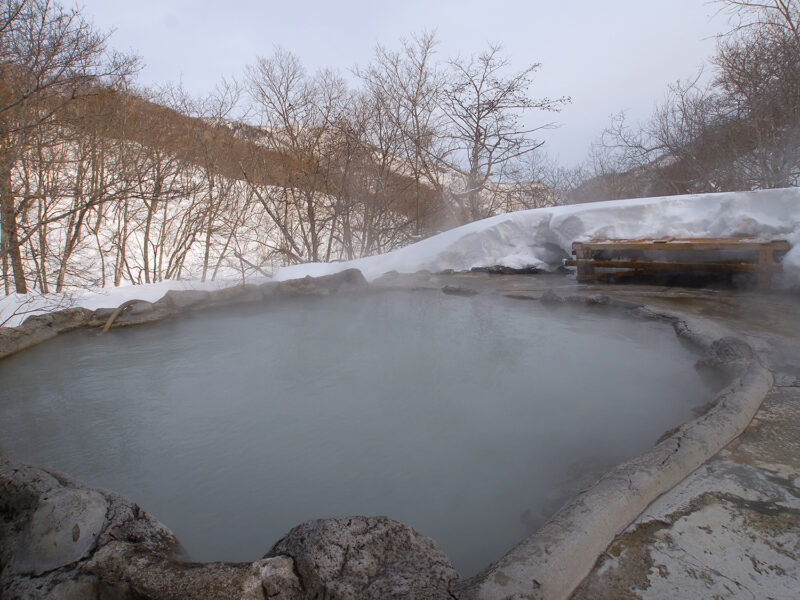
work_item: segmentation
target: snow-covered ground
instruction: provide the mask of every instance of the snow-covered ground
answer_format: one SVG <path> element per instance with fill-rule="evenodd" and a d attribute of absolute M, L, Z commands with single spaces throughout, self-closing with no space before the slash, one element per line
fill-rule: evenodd
<path fill-rule="evenodd" d="M 359 268 L 368 280 L 373 280 L 390 271 L 413 272 L 424 269 L 436 272 L 448 269 L 459 271 L 482 266 L 500 265 L 517 268 L 531 266 L 553 271 L 570 255 L 572 242 L 600 238 L 721 237 L 738 236 L 765 239 L 787 239 L 793 247 L 783 259 L 786 285 L 800 289 L 800 187 L 787 189 L 695 195 L 604 202 L 543 208 L 500 215 L 453 229 L 389 253 L 345 262 L 304 264 L 281 268 L 272 277 L 281 280 L 330 274 L 349 268 Z M 241 280 L 206 282 L 180 280 L 154 284 L 80 291 L 65 300 L 60 297 L 34 298 L 12 295 L 0 300 L 0 323 L 7 319 L 22 302 L 28 302 L 24 307 L 25 313 L 14 317 L 5 324 L 16 325 L 36 307 L 51 308 L 66 304 L 88 308 L 113 307 L 129 299 L 156 300 L 169 289 L 211 289 L 241 283 Z"/>
<path fill-rule="evenodd" d="M 389 271 L 410 272 L 425 269 L 436 272 L 448 269 L 463 270 L 481 266 L 502 265 L 515 268 L 531 266 L 553 271 L 571 254 L 571 243 L 595 238 L 712 237 L 740 236 L 769 239 L 786 239 L 794 246 L 783 262 L 785 270 L 793 272 L 793 284 L 800 282 L 800 187 L 776 190 L 679 196 L 603 202 L 542 208 L 500 215 L 460 227 L 386 254 L 338 263 L 296 265 L 279 269 L 273 277 L 277 280 L 329 274 L 347 268 L 359 268 L 370 281 Z"/>

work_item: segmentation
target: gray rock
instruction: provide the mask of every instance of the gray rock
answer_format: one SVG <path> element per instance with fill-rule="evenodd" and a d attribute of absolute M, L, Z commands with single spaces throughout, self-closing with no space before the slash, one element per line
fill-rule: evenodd
<path fill-rule="evenodd" d="M 302 278 L 278 282 L 274 289 L 277 296 L 321 296 L 328 295 L 331 290 L 320 282 L 320 278 L 313 278 L 309 276 Z"/>
<path fill-rule="evenodd" d="M 584 303 L 589 306 L 604 306 L 612 304 L 612 299 L 607 295 L 591 295 L 584 298 Z"/>
<path fill-rule="evenodd" d="M 137 302 L 129 306 L 128 311 L 130 314 L 135 315 L 145 314 L 154 311 L 153 303 L 145 301 L 140 301 L 142 302 Z"/>
<path fill-rule="evenodd" d="M 180 309 L 184 309 L 189 308 L 209 300 L 211 296 L 209 291 L 201 290 L 170 290 L 155 304 L 165 304 L 171 308 Z"/>
<path fill-rule="evenodd" d="M 221 306 L 222 305 L 256 302 L 261 301 L 265 295 L 262 291 L 262 286 L 251 284 L 244 284 L 223 288 L 216 290 L 210 291 L 207 300 L 203 301 L 204 304 Z"/>
<path fill-rule="evenodd" d="M 42 498 L 25 525 L 16 542 L 17 549 L 10 567 L 20 573 L 39 575 L 51 570 L 73 563 L 86 556 L 94 546 L 105 522 L 107 504 L 104 498 L 96 491 L 55 488 Z"/>
<path fill-rule="evenodd" d="M 106 307 L 95 309 L 92 315 L 92 321 L 105 323 L 106 320 L 115 312 L 116 308 Z"/>
<path fill-rule="evenodd" d="M 27 318 L 19 328 L 30 331 L 46 328 L 52 329 L 57 333 L 65 332 L 82 326 L 88 323 L 91 319 L 93 312 L 87 309 L 78 307 L 37 315 L 33 315 Z"/>
<path fill-rule="evenodd" d="M 278 288 L 279 283 L 275 282 L 269 281 L 264 283 L 257 286 L 252 286 L 254 290 L 261 294 L 263 298 L 270 298 L 276 295 Z"/>
<path fill-rule="evenodd" d="M 385 517 L 366 517 L 356 516 L 309 521 L 294 528 L 272 548 L 266 557 L 285 555 L 293 558 L 300 578 L 309 597 L 333 600 L 357 598 L 361 599 L 412 598 L 417 600 L 451 598 L 450 589 L 458 576 L 447 557 L 432 540 L 419 534 L 413 528 Z"/>
<path fill-rule="evenodd" d="M 340 292 L 348 290 L 359 290 L 368 287 L 368 283 L 361 271 L 359 269 L 351 268 L 330 276 L 329 280 L 336 291 Z"/>
<path fill-rule="evenodd" d="M 146 598 L 156 600 L 220 600 L 232 598 L 244 600 L 263 600 L 267 598 L 278 600 L 299 600 L 304 597 L 300 583 L 294 571 L 294 563 L 290 558 L 281 556 L 248 563 L 188 563 L 174 561 L 156 553 L 142 552 L 134 546 L 120 542 L 112 542 L 99 549 L 87 564 L 87 569 L 101 580 L 125 584 L 136 593 L 136 598 Z"/>
<path fill-rule="evenodd" d="M 298 600 L 304 597 L 290 557 L 279 557 L 247 563 L 189 563 L 180 561 L 182 550 L 175 536 L 165 527 L 130 501 L 115 493 L 91 489 L 67 476 L 10 461 L 0 454 L 0 567 L 0 597 L 6 600 L 100 598 L 106 600 L 176 600 L 187 598 L 202 600 L 237 598 L 259 600 L 266 598 Z"/>
<path fill-rule="evenodd" d="M 751 364 L 758 361 L 758 357 L 752 347 L 742 339 L 731 336 L 727 336 L 716 340 L 708 347 L 703 356 L 697 363 L 698 368 L 715 369 L 730 372 L 744 369 Z"/>
<path fill-rule="evenodd" d="M 0 328 L 0 358 L 10 355 L 53 338 L 58 334 L 58 331 L 47 324 L 37 321 L 18 327 L 12 327 Z"/>
<path fill-rule="evenodd" d="M 374 282 L 378 284 L 390 282 L 397 280 L 400 276 L 399 272 L 395 270 L 390 270 L 379 277 Z"/>
<path fill-rule="evenodd" d="M 263 286 L 270 285 L 270 289 L 274 289 L 275 293 L 280 296 L 323 296 L 340 292 L 361 290 L 369 285 L 359 269 L 347 269 L 337 273 L 319 277 L 308 276 L 298 279 L 293 279 L 275 283 L 269 282 Z"/>
<path fill-rule="evenodd" d="M 454 295 L 459 296 L 470 297 L 478 294 L 479 292 L 473 289 L 461 286 L 446 285 L 441 288 L 442 292 L 448 295 Z"/>
<path fill-rule="evenodd" d="M 20 340 L 25 334 L 18 329 L 13 327 L 4 327 L 0 329 L 0 358 L 10 355 L 17 351 Z"/>
<path fill-rule="evenodd" d="M 566 302 L 564 298 L 555 293 L 553 289 L 549 289 L 540 297 L 540 302 L 547 304 L 562 304 Z"/>
<path fill-rule="evenodd" d="M 236 301 L 243 295 L 245 294 L 246 290 L 244 285 L 238 285 L 211 291 L 209 293 L 208 301 L 212 304 L 225 304 Z"/>

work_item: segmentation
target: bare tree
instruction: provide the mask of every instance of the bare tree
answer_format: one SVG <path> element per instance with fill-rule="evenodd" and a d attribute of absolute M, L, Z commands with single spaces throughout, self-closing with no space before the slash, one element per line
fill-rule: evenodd
<path fill-rule="evenodd" d="M 19 235 L 18 220 L 30 198 L 20 198 L 12 182 L 12 171 L 36 129 L 59 115 L 71 102 L 123 81 L 134 70 L 135 62 L 128 57 L 107 53 L 106 46 L 108 36 L 95 31 L 76 9 L 68 10 L 49 0 L 3 0 L 0 4 L 0 124 L 0 226 L 2 230 L 2 257 L 9 257 L 17 292 L 24 293 L 27 289 L 20 248 L 25 242 Z"/>
<path fill-rule="evenodd" d="M 726 12 L 734 19 L 734 29 L 725 36 L 747 30 L 757 30 L 761 32 L 767 32 L 781 40 L 788 40 L 796 46 L 800 48 L 800 3 L 796 0 L 717 0 L 722 10 Z"/>
<path fill-rule="evenodd" d="M 275 249 L 291 262 L 319 261 L 324 254 L 323 244 L 332 219 L 330 205 L 332 149 L 334 124 L 341 119 L 348 96 L 344 79 L 329 71 L 322 71 L 312 77 L 307 75 L 298 58 L 278 48 L 271 58 L 259 57 L 256 64 L 247 69 L 247 89 L 263 136 L 260 144 L 285 159 L 282 186 L 260 185 L 255 174 L 245 169 L 244 174 L 264 209 L 275 222 L 282 238 Z"/>
<path fill-rule="evenodd" d="M 442 162 L 447 152 L 442 149 L 445 122 L 439 107 L 444 84 L 443 74 L 433 59 L 437 43 L 434 32 L 423 32 L 401 42 L 401 51 L 392 51 L 380 45 L 376 48 L 373 60 L 366 69 L 355 71 L 365 85 L 375 107 L 375 117 L 381 120 L 372 144 L 379 151 L 379 160 L 395 172 L 406 173 L 413 179 L 414 215 L 415 234 L 419 236 L 423 223 L 426 195 L 425 184 L 442 188 L 441 177 Z"/>
<path fill-rule="evenodd" d="M 800 17 L 800 3 L 795 0 L 720 0 L 719 5 L 732 16 L 733 28 L 718 37 L 717 53 L 711 61 L 715 68 L 711 80 L 701 84 L 701 76 L 669 86 L 666 96 L 648 120 L 635 126 L 628 124 L 622 115 L 605 131 L 599 157 L 615 165 L 611 174 L 604 173 L 592 185 L 614 183 L 613 197 L 723 191 L 791 186 L 800 183 L 800 41 L 797 34 Z"/>
<path fill-rule="evenodd" d="M 797 30 L 800 25 L 800 3 L 795 0 L 780 0 L 744 1 L 726 0 L 723 4 L 732 14 L 736 24 L 732 32 L 720 37 L 717 54 L 713 61 L 717 68 L 716 85 L 720 92 L 728 119 L 738 126 L 742 150 L 736 161 L 736 168 L 741 171 L 749 187 L 783 187 L 797 184 L 800 179 L 800 37 Z"/>
<path fill-rule="evenodd" d="M 443 92 L 441 107 L 451 125 L 449 136 L 455 144 L 450 166 L 463 173 L 463 188 L 452 194 L 464 220 L 476 220 L 490 215 L 493 208 L 482 205 L 481 194 L 491 180 L 503 180 L 505 166 L 541 146 L 543 142 L 531 136 L 551 123 L 532 127 L 526 125 L 525 118 L 530 110 L 556 111 L 570 99 L 533 98 L 528 94 L 534 74 L 539 68 L 540 64 L 533 64 L 516 73 L 506 74 L 511 61 L 502 54 L 502 46 L 494 44 L 481 54 L 464 59 L 454 59 L 449 62 L 449 78 Z"/>

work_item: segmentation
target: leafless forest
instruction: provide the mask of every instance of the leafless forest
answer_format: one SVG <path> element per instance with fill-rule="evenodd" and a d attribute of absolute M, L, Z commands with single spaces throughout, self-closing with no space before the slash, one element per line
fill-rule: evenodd
<path fill-rule="evenodd" d="M 569 169 L 553 164 L 543 153 L 540 130 L 551 126 L 568 97 L 544 98 L 532 95 L 538 63 L 516 70 L 500 46 L 490 45 L 478 55 L 449 60 L 438 55 L 434 34 L 420 33 L 393 48 L 377 47 L 370 62 L 347 77 L 333 71 L 307 72 L 294 54 L 281 50 L 255 60 L 203 98 L 192 97 L 176 86 L 151 91 L 136 84 L 137 59 L 114 51 L 109 36 L 94 29 L 80 12 L 46 0 L 0 0 L 0 252 L 4 293 L 55 292 L 77 287 L 144 283 L 184 277 L 215 278 L 220 274 L 266 272 L 285 264 L 346 259 L 388 251 L 448 227 L 508 211 L 571 202 L 654 195 L 797 186 L 800 160 L 800 4 L 797 0 L 721 1 L 718 8 L 731 18 L 706 71 L 671 87 L 649 121 L 631 125 L 621 114 L 605 129 L 582 166 Z"/>

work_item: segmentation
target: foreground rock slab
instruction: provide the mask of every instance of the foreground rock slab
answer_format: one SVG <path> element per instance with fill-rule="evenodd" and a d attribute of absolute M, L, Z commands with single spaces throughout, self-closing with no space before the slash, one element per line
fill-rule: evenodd
<path fill-rule="evenodd" d="M 437 545 L 408 526 L 385 517 L 351 517 L 311 521 L 293 528 L 263 559 L 249 563 L 195 563 L 183 561 L 181 546 L 173 533 L 132 502 L 115 493 L 92 489 L 62 474 L 12 462 L 0 454 L 0 599 L 28 599 L 177 600 L 270 599 L 277 600 L 373 598 L 414 598 L 418 600 L 451 598 L 450 587 L 457 578 L 455 569 Z"/>
<path fill-rule="evenodd" d="M 11 462 L 8 458 L 0 455 L 0 487 L 3 491 L 0 501 L 0 597 L 7 599 L 81 599 L 85 598 L 171 600 L 191 597 L 198 600 L 232 598 L 251 599 L 276 598 L 290 600 L 304 598 L 291 558 L 277 557 L 250 563 L 225 564 L 217 563 L 202 564 L 181 562 L 181 545 L 170 531 L 132 502 L 114 493 L 91 489 L 65 475 Z"/>
<path fill-rule="evenodd" d="M 787 599 L 797 598 L 800 591 L 800 386 L 774 387 L 749 428 L 711 460 L 655 503 L 620 535 L 599 559 L 593 570 L 573 596 L 573 600 L 692 598 L 742 599 L 763 598 Z"/>

